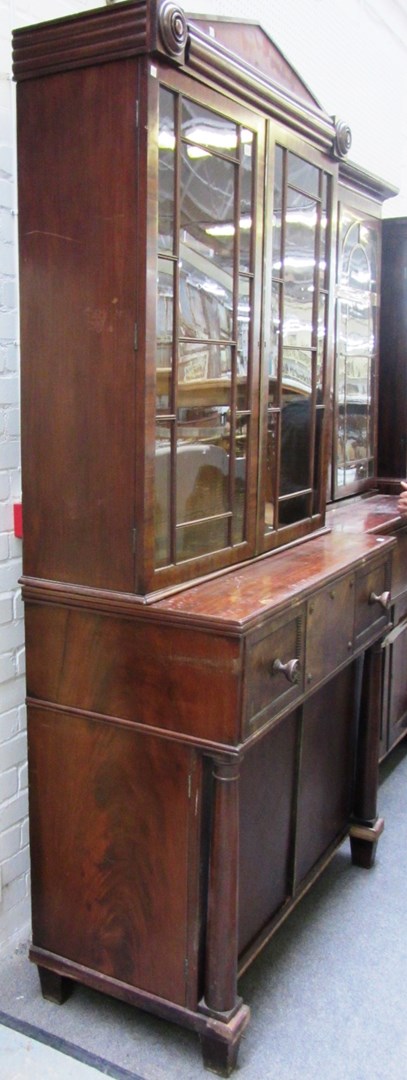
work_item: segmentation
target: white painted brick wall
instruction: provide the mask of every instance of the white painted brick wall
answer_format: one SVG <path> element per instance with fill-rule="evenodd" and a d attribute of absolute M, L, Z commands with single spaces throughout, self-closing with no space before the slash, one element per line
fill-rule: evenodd
<path fill-rule="evenodd" d="M 0 870 L 2 887 L 0 905 L 0 953 L 29 931 L 29 884 L 25 694 L 22 607 L 18 581 L 21 571 L 21 542 L 13 537 L 12 506 L 20 498 L 18 304 L 16 225 L 15 112 L 14 87 L 11 78 L 11 28 L 97 6 L 84 0 L 0 0 Z M 401 188 L 401 196 L 387 204 L 388 215 L 407 214 L 407 128 L 405 108 L 407 97 L 407 10 L 403 0 L 261 0 L 251 0 L 249 19 L 261 24 L 329 112 L 340 116 L 350 124 L 353 134 L 352 158 Z M 185 3 L 184 8 L 242 19 L 248 19 L 247 0 L 197 0 L 197 4 Z"/>

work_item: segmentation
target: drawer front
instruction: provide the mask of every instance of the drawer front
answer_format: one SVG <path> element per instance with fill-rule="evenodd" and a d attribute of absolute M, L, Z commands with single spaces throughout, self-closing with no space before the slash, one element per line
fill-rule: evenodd
<path fill-rule="evenodd" d="M 359 648 L 374 640 L 386 626 L 389 620 L 390 612 L 391 561 L 387 559 L 367 572 L 360 571 L 356 577 L 355 616 L 355 648 Z"/>
<path fill-rule="evenodd" d="M 307 610 L 306 682 L 306 688 L 311 688 L 328 676 L 349 659 L 353 648 L 354 592 L 354 574 L 342 578 L 318 592 L 308 601 Z"/>
<path fill-rule="evenodd" d="M 247 646 L 246 687 L 246 734 L 252 733 L 267 720 L 295 702 L 302 695 L 304 683 L 304 627 L 305 615 L 304 606 L 302 605 L 291 612 L 289 616 L 273 622 L 272 629 L 264 627 L 250 637 Z"/>
<path fill-rule="evenodd" d="M 392 583 L 392 595 L 394 599 L 407 590 L 407 528 L 403 528 L 395 533 L 395 537 L 397 541 L 397 545 L 394 551 L 393 556 Z"/>

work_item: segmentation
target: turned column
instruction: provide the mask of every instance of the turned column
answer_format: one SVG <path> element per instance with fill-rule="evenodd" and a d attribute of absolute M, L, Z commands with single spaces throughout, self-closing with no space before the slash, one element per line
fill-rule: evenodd
<path fill-rule="evenodd" d="M 205 990 L 204 1001 L 207 1010 L 214 1014 L 230 1014 L 238 1007 L 236 991 L 237 976 L 238 864 L 239 836 L 239 761 L 235 759 L 214 759 L 213 764 L 213 784 L 212 817 L 207 918 Z"/>
<path fill-rule="evenodd" d="M 382 675 L 382 646 L 380 641 L 367 650 L 362 661 L 363 665 L 359 719 L 353 812 L 353 822 L 350 833 L 352 860 L 355 864 L 367 868 L 373 865 L 378 839 L 384 827 L 383 819 L 377 817 L 378 766 L 380 735 Z"/>

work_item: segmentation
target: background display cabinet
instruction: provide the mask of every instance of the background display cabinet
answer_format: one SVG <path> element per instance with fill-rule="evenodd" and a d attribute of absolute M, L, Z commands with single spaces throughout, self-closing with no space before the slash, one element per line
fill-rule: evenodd
<path fill-rule="evenodd" d="M 383 221 L 382 252 L 383 276 L 381 306 L 381 353 L 379 419 L 379 475 L 386 478 L 405 479 L 407 475 L 407 371 L 406 356 L 407 334 L 407 218 L 394 218 Z"/>
<path fill-rule="evenodd" d="M 354 863 L 371 866 L 382 825 L 376 806 L 383 639 L 389 624 L 394 536 L 332 526 L 326 515 L 326 496 L 359 495 L 376 470 L 376 339 L 380 202 L 391 191 L 344 162 L 350 129 L 328 116 L 264 32 L 249 24 L 189 17 L 171 2 L 131 1 L 15 31 L 14 44 L 18 128 L 21 307 L 24 546 L 23 590 L 26 618 L 33 930 L 31 958 L 38 966 L 44 995 L 61 1002 L 76 980 L 191 1028 L 201 1036 L 205 1064 L 228 1076 L 250 1013 L 237 994 L 237 979 L 349 834 Z"/>

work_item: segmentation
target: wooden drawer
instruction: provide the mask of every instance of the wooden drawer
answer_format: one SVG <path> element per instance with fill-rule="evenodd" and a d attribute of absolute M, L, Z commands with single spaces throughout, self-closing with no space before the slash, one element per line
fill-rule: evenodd
<path fill-rule="evenodd" d="M 354 575 L 350 574 L 334 582 L 311 597 L 307 605 L 306 684 L 306 689 L 315 686 L 349 660 L 353 647 L 354 597 Z"/>
<path fill-rule="evenodd" d="M 357 574 L 356 579 L 355 612 L 355 649 L 365 646 L 379 634 L 381 629 L 385 629 L 389 620 L 390 608 L 391 567 L 390 560 L 386 559 L 371 569 Z"/>
<path fill-rule="evenodd" d="M 245 734 L 250 734 L 270 718 L 294 703 L 303 694 L 304 680 L 304 638 L 305 610 L 304 605 L 299 605 L 272 623 L 272 630 L 269 622 L 250 637 L 247 644 L 246 685 Z"/>

